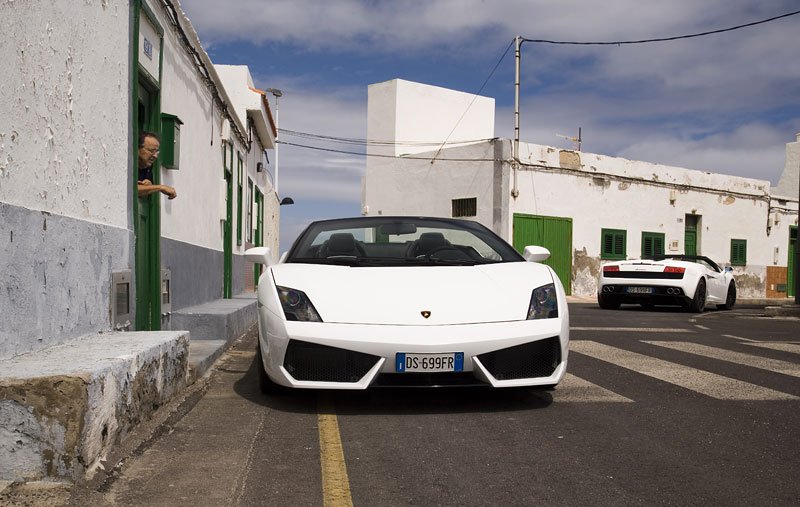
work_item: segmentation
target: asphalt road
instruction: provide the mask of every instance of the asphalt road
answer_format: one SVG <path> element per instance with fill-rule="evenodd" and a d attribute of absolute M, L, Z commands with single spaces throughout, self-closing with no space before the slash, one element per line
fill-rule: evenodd
<path fill-rule="evenodd" d="M 254 359 L 255 336 L 249 335 L 226 354 L 203 385 L 104 481 L 72 490 L 72 504 L 149 505 L 483 505 L 800 505 L 800 320 L 762 317 L 759 309 L 707 312 L 700 316 L 671 310 L 645 311 L 632 306 L 609 312 L 587 304 L 571 305 L 572 340 L 567 378 L 552 392 L 461 389 L 439 390 L 388 390 L 364 392 L 297 392 L 267 397 L 258 392 Z"/>

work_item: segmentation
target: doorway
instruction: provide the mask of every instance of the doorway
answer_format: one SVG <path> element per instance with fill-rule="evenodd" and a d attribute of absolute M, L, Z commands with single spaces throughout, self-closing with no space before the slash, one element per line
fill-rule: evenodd
<path fill-rule="evenodd" d="M 135 324 L 136 330 L 159 330 L 161 322 L 160 301 L 160 218 L 158 193 L 142 198 L 138 198 L 137 186 L 134 184 L 136 217 L 134 222 L 135 238 L 136 313 Z M 157 88 L 154 88 L 144 76 L 140 75 L 137 85 L 137 112 L 134 145 L 138 154 L 138 139 L 140 131 L 159 132 L 159 96 Z M 153 184 L 160 184 L 159 171 L 159 161 L 155 162 L 153 169 Z M 138 158 L 133 172 L 138 182 Z"/>
<path fill-rule="evenodd" d="M 698 235 L 701 215 L 687 214 L 685 216 L 684 255 L 698 255 Z"/>

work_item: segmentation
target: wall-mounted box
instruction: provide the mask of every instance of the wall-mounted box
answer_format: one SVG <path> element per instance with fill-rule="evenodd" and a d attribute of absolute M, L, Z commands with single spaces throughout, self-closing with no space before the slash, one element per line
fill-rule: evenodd
<path fill-rule="evenodd" d="M 131 273 L 130 269 L 112 273 L 111 296 L 110 312 L 111 316 L 111 325 L 116 330 L 129 330 L 131 327 L 131 321 L 133 318 L 132 306 Z"/>
<path fill-rule="evenodd" d="M 171 312 L 171 270 L 165 269 L 161 269 L 161 311 L 162 317 L 168 316 Z"/>
<path fill-rule="evenodd" d="M 177 116 L 163 112 L 161 115 L 162 128 L 160 152 L 162 168 L 179 170 L 180 146 L 180 127 L 183 123 Z"/>

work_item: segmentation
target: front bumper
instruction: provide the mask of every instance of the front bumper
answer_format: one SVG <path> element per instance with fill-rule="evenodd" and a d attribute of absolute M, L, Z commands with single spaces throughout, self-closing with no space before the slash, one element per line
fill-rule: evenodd
<path fill-rule="evenodd" d="M 275 383 L 289 387 L 323 389 L 364 389 L 373 386 L 414 385 L 489 385 L 495 387 L 556 385 L 566 372 L 569 336 L 568 317 L 527 321 L 459 325 L 423 326 L 362 325 L 304 322 L 287 322 L 262 308 L 260 316 L 260 337 L 265 371 Z M 398 373 L 395 368 L 396 353 L 449 353 L 464 352 L 463 371 L 442 373 Z"/>

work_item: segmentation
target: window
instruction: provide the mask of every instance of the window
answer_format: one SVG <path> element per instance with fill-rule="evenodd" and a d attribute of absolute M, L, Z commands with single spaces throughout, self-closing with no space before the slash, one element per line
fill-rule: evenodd
<path fill-rule="evenodd" d="M 474 197 L 470 198 L 452 199 L 452 217 L 473 217 L 477 216 L 477 198 Z"/>
<path fill-rule="evenodd" d="M 731 250 L 730 257 L 731 265 L 743 266 L 746 265 L 746 240 L 738 239 L 731 239 Z"/>
<path fill-rule="evenodd" d="M 601 259 L 616 260 L 622 260 L 626 258 L 626 230 L 608 229 L 601 229 Z"/>
<path fill-rule="evenodd" d="M 243 198 L 243 161 L 241 153 L 236 152 L 238 161 L 237 170 L 238 177 L 237 182 L 237 245 L 242 245 L 242 220 Z"/>
<path fill-rule="evenodd" d="M 642 258 L 651 258 L 655 256 L 664 256 L 665 233 L 642 232 L 642 250 L 641 254 Z"/>

